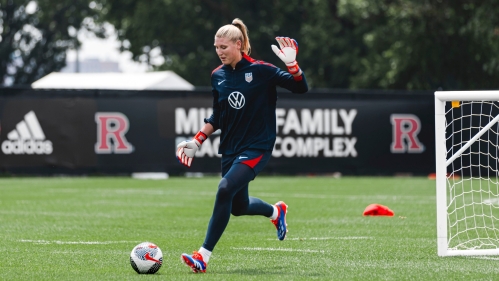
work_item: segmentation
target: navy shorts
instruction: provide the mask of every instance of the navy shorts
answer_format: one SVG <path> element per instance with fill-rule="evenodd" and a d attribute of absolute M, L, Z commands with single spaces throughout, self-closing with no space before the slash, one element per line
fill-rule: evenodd
<path fill-rule="evenodd" d="M 272 154 L 272 151 L 252 149 L 248 149 L 238 154 L 230 155 L 223 155 L 221 160 L 222 170 L 222 178 L 229 171 L 232 165 L 240 163 L 244 164 L 252 168 L 256 177 L 263 169 L 269 160 Z"/>

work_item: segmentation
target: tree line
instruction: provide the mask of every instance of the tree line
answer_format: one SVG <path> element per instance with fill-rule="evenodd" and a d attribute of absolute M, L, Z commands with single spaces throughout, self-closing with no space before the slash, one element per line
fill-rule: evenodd
<path fill-rule="evenodd" d="M 494 0 L 373 0 L 254 0 L 250 1 L 210 0 L 177 1 L 171 0 L 31 0 L 0 0 L 1 39 L 0 44 L 0 72 L 4 83 L 29 84 L 53 71 L 58 71 L 65 65 L 66 51 L 78 47 L 77 31 L 84 28 L 101 37 L 105 35 L 101 24 L 108 22 L 116 27 L 122 51 L 131 51 L 135 60 L 148 62 L 154 70 L 173 70 L 196 86 L 209 86 L 211 70 L 221 64 L 213 48 L 213 38 L 218 28 L 239 17 L 248 26 L 253 58 L 284 67 L 269 47 L 277 36 L 288 36 L 296 39 L 299 44 L 298 61 L 312 87 L 317 88 L 443 90 L 498 89 L 499 81 L 499 9 Z"/>

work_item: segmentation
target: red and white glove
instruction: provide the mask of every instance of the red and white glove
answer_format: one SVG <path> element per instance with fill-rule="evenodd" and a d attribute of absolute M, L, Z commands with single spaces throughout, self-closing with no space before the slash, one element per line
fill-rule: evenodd
<path fill-rule="evenodd" d="M 194 137 L 192 140 L 184 141 L 180 142 L 177 146 L 177 149 L 176 156 L 180 163 L 188 167 L 190 167 L 195 154 L 204 141 L 207 139 L 207 135 L 203 132 L 199 131 Z"/>
<path fill-rule="evenodd" d="M 298 65 L 296 58 L 298 51 L 298 44 L 295 40 L 288 37 L 276 37 L 277 42 L 279 43 L 279 47 L 272 45 L 272 49 L 277 56 L 286 64 L 289 73 L 292 74 L 297 81 L 301 80 L 301 76 L 302 72 Z"/>

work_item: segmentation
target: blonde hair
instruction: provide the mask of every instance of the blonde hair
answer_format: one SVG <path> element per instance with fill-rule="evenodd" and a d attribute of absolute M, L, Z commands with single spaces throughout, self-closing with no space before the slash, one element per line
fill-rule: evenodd
<path fill-rule="evenodd" d="M 234 43 L 240 40 L 242 44 L 241 45 L 241 51 L 248 56 L 251 52 L 251 48 L 248 35 L 248 30 L 246 26 L 241 19 L 237 18 L 232 21 L 232 24 L 225 25 L 218 29 L 217 34 L 216 32 L 215 37 L 222 38 L 226 38 L 230 39 Z"/>

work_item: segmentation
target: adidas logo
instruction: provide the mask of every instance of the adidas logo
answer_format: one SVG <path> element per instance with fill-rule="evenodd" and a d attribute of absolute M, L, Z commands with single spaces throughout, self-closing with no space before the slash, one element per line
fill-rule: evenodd
<path fill-rule="evenodd" d="M 2 152 L 7 155 L 10 154 L 51 154 L 53 151 L 53 146 L 51 141 L 45 139 L 45 135 L 35 114 L 34 111 L 31 111 L 24 116 L 24 120 L 20 122 L 16 126 L 16 128 L 7 134 L 8 140 L 3 141 L 1 147 Z"/>

